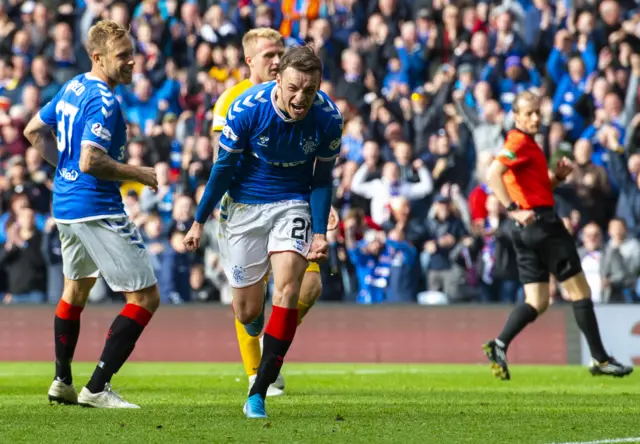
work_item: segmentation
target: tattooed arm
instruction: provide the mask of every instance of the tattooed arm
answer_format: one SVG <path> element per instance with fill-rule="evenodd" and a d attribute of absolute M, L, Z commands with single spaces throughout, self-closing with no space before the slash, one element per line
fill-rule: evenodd
<path fill-rule="evenodd" d="M 30 121 L 26 127 L 23 134 L 34 148 L 36 149 L 44 160 L 56 168 L 58 160 L 57 140 L 52 128 L 41 120 L 37 114 Z"/>
<path fill-rule="evenodd" d="M 107 152 L 102 149 L 90 144 L 83 144 L 79 163 L 79 167 L 82 173 L 89 174 L 99 179 L 117 181 L 137 181 L 154 189 L 157 187 L 157 182 L 155 169 L 150 167 L 140 167 L 121 163 L 109 156 Z"/>

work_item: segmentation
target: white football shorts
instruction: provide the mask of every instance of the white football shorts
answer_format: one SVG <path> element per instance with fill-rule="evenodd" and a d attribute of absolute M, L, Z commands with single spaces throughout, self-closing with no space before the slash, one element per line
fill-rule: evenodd
<path fill-rule="evenodd" d="M 295 252 L 306 258 L 311 246 L 311 220 L 309 204 L 305 201 L 295 200 L 264 204 L 244 204 L 235 202 L 226 194 L 222 200 L 220 208 L 220 222 L 218 226 L 218 237 L 221 259 L 228 281 L 233 288 L 241 288 L 250 286 L 263 279 L 270 269 L 269 256 L 274 253 L 288 251 Z"/>
<path fill-rule="evenodd" d="M 135 224 L 126 216 L 120 216 L 81 222 L 73 222 L 69 223 L 57 222 L 60 235 L 64 276 L 71 280 L 77 280 L 89 277 L 97 277 L 101 275 L 113 291 L 120 292 L 134 292 L 153 286 L 157 281 L 140 233 Z"/>

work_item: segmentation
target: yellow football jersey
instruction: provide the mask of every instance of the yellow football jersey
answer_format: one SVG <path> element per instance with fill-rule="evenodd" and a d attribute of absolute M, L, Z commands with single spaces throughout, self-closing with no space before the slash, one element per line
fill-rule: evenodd
<path fill-rule="evenodd" d="M 213 115 L 212 132 L 216 131 L 221 132 L 225 125 L 228 111 L 232 102 L 236 99 L 248 89 L 253 86 L 252 82 L 248 79 L 246 79 L 227 90 L 223 92 L 216 102 L 213 109 Z"/>

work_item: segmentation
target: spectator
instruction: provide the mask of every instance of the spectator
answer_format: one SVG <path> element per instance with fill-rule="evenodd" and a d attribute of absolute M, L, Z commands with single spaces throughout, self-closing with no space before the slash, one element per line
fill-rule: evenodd
<path fill-rule="evenodd" d="M 4 298 L 4 303 L 44 303 L 47 281 L 47 270 L 45 260 L 41 250 L 42 236 L 35 226 L 35 213 L 31 208 L 25 207 L 19 210 L 15 222 L 10 225 L 7 230 L 7 239 L 4 245 L 4 253 L 0 258 L 0 264 L 5 268 L 8 279 L 8 292 Z"/>
<path fill-rule="evenodd" d="M 215 286 L 205 277 L 204 266 L 200 264 L 194 264 L 191 269 L 190 279 L 191 293 L 189 300 L 196 302 L 207 302 L 218 301 L 220 300 L 219 293 Z"/>
<path fill-rule="evenodd" d="M 516 261 L 516 254 L 510 238 L 510 222 L 506 216 L 497 198 L 493 195 L 488 195 L 486 202 L 487 216 L 484 221 L 483 226 L 477 233 L 480 249 L 477 272 L 480 278 L 480 301 L 485 303 L 496 302 L 512 304 L 516 302 L 519 285 Z"/>
<path fill-rule="evenodd" d="M 632 302 L 637 301 L 636 284 L 640 275 L 640 242 L 635 238 L 627 236 L 627 228 L 624 220 L 615 218 L 609 222 L 608 228 L 609 240 L 605 247 L 601 265 L 601 276 L 603 285 L 603 300 L 607 303 Z"/>
<path fill-rule="evenodd" d="M 170 248 L 166 248 L 162 254 L 161 265 L 161 272 L 158 276 L 162 282 L 163 292 L 161 293 L 162 303 L 182 304 L 190 301 L 191 294 L 190 279 L 192 260 L 183 243 L 186 232 L 178 228 L 176 228 L 169 232 Z"/>
<path fill-rule="evenodd" d="M 635 301 L 631 275 L 638 272 L 617 265 L 622 255 L 625 266 L 634 262 L 631 252 L 640 233 L 640 116 L 638 112 L 640 68 L 640 31 L 633 3 L 601 0 L 588 7 L 541 0 L 520 2 L 456 4 L 434 0 L 314 1 L 303 3 L 286 0 L 198 1 L 84 2 L 56 7 L 38 0 L 0 4 L 0 241 L 7 241 L 7 232 L 25 206 L 33 208 L 46 262 L 48 297 L 57 300 L 58 239 L 52 222 L 47 223 L 55 172 L 22 137 L 23 125 L 75 75 L 88 70 L 89 60 L 84 45 L 89 25 L 106 17 L 131 28 L 136 49 L 133 85 L 116 90 L 127 124 L 126 163 L 156 167 L 162 183 L 157 195 L 132 180 L 120 184 L 126 212 L 144 232 L 158 274 L 167 277 L 165 255 L 181 264 L 180 290 L 170 290 L 176 301 L 200 298 L 187 282 L 188 277 L 208 291 L 210 281 L 223 304 L 232 301 L 217 249 L 215 216 L 208 222 L 202 250 L 188 259 L 172 248 L 168 234 L 187 230 L 213 165 L 209 133 L 213 106 L 225 89 L 247 78 L 248 71 L 239 40 L 250 27 L 265 26 L 283 30 L 286 45 L 311 43 L 324 62 L 321 89 L 334 100 L 345 121 L 340 159 L 334 170 L 334 206 L 355 228 L 355 242 L 361 242 L 366 230 L 386 231 L 380 257 L 392 258 L 382 300 L 395 296 L 406 301 L 433 285 L 427 268 L 420 279 L 411 279 L 411 253 L 388 249 L 391 241 L 415 245 L 423 266 L 430 262 L 425 245 L 442 237 L 430 230 L 462 224 L 453 246 L 436 248 L 432 261 L 439 289 L 446 275 L 450 301 L 474 298 L 485 290 L 485 299 L 500 300 L 499 283 L 513 278 L 503 266 L 510 249 L 503 222 L 484 183 L 485 168 L 502 145 L 505 132 L 514 126 L 510 108 L 514 94 L 527 88 L 542 96 L 542 126 L 537 140 L 551 164 L 563 154 L 573 157 L 577 166 L 571 178 L 554 190 L 557 210 L 569 231 L 579 239 L 594 222 L 602 232 L 607 226 L 610 238 L 603 251 L 603 302 Z M 361 290 L 346 248 L 344 222 L 330 237 L 330 261 L 320 269 L 326 286 L 322 297 L 354 301 Z M 89 296 L 91 301 L 118 299 L 101 280 Z M 431 202 L 434 187 L 449 204 Z M 624 221 L 628 237 L 621 237 L 621 223 L 611 221 L 614 215 Z"/>
<path fill-rule="evenodd" d="M 403 180 L 399 177 L 400 172 L 397 164 L 389 162 L 384 165 L 381 179 L 375 179 L 369 182 L 364 181 L 366 175 L 372 172 L 367 164 L 363 164 L 354 176 L 351 185 L 351 190 L 355 193 L 372 200 L 371 201 L 371 214 L 373 221 L 377 224 L 381 224 L 388 220 L 390 215 L 389 206 L 391 198 L 395 196 L 403 196 L 410 200 L 424 198 L 433 190 L 433 184 L 430 176 L 422 161 L 416 161 L 413 166 L 417 170 L 420 182 L 416 183 L 410 183 Z"/>
<path fill-rule="evenodd" d="M 54 80 L 50 73 L 49 65 L 44 57 L 38 56 L 33 61 L 31 65 L 31 76 L 33 80 L 32 84 L 38 88 L 40 93 L 40 103 L 45 104 L 51 101 L 60 88 L 61 85 Z"/>
<path fill-rule="evenodd" d="M 591 290 L 592 300 L 596 303 L 606 303 L 604 291 L 604 281 L 601 272 L 603 256 L 603 249 L 602 232 L 596 223 L 589 223 L 582 229 L 582 238 L 583 246 L 578 250 L 581 261 L 582 267 Z"/>
<path fill-rule="evenodd" d="M 465 278 L 463 269 L 456 263 L 452 253 L 458 251 L 457 247 L 462 241 L 469 247 L 469 238 L 461 219 L 452 214 L 450 198 L 439 194 L 434 201 L 435 215 L 427 220 L 427 226 L 430 239 L 425 243 L 423 255 L 428 257 L 422 259 L 423 265 L 427 272 L 428 291 L 442 291 L 453 301 L 457 301 L 463 298 L 462 287 Z"/>
<path fill-rule="evenodd" d="M 158 182 L 157 190 L 153 191 L 149 188 L 144 188 L 140 200 L 140 207 L 142 212 L 149 213 L 156 212 L 162 220 L 163 225 L 167 226 L 171 225 L 175 190 L 175 185 L 170 183 L 169 178 L 169 167 L 167 163 L 161 162 L 155 165 L 155 169 Z"/>

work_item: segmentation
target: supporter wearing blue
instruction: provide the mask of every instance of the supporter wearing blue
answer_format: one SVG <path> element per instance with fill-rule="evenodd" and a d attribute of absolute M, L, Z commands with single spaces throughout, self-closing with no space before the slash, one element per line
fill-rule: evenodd
<path fill-rule="evenodd" d="M 128 31 L 113 21 L 100 21 L 88 33 L 88 50 L 92 60 L 92 72 L 77 76 L 65 84 L 58 94 L 28 124 L 24 134 L 46 161 L 57 167 L 54 182 L 53 213 L 60 235 L 65 285 L 54 319 L 56 366 L 56 376 L 49 390 L 49 399 L 61 403 L 79 404 L 101 408 L 138 408 L 111 390 L 111 378 L 122 366 L 132 352 L 139 337 L 158 306 L 159 300 L 156 279 L 138 229 L 125 215 L 119 188 L 119 181 L 132 180 L 154 188 L 158 185 L 153 169 L 122 164 L 126 139 L 126 125 L 113 91 L 115 85 L 131 83 L 134 62 L 132 44 Z M 79 334 L 80 315 L 99 273 L 113 290 L 125 292 L 127 303 L 111 326 L 100 361 L 87 385 L 78 396 L 72 382 L 71 364 Z"/>
<path fill-rule="evenodd" d="M 417 261 L 417 251 L 412 245 L 404 241 L 402 232 L 398 230 L 392 230 L 387 239 L 382 231 L 369 230 L 360 242 L 355 243 L 353 227 L 345 228 L 345 236 L 349 257 L 356 270 L 359 291 L 356 297 L 357 304 L 376 304 L 388 302 L 414 302 L 417 291 L 416 267 Z"/>
<path fill-rule="evenodd" d="M 494 88 L 496 92 L 502 108 L 508 113 L 511 109 L 512 103 L 517 94 L 533 87 L 540 87 L 541 83 L 540 74 L 528 57 L 522 58 L 513 54 L 505 60 L 504 67 L 504 77 L 498 74 L 495 69 L 496 63 L 496 59 L 491 59 L 482 74 L 481 80 L 489 82 Z"/>
<path fill-rule="evenodd" d="M 175 226 L 169 234 L 171 248 L 166 248 L 162 254 L 161 266 L 162 270 L 159 280 L 159 284 L 164 291 L 161 295 L 162 299 L 161 303 L 168 303 L 179 304 L 190 301 L 191 294 L 190 277 L 192 262 L 191 254 L 187 252 L 183 242 L 186 233 Z"/>
<path fill-rule="evenodd" d="M 219 201 L 226 194 L 220 206 L 219 244 L 225 273 L 233 289 L 235 315 L 240 322 L 246 325 L 260 316 L 264 306 L 263 281 L 271 267 L 274 279 L 273 310 L 264 335 L 262 360 L 244 410 L 248 418 L 265 418 L 264 401 L 267 389 L 275 380 L 295 334 L 298 321 L 297 301 L 304 272 L 310 261 L 326 260 L 328 247 L 326 236 L 332 193 L 332 170 L 340 148 L 343 126 L 341 113 L 327 95 L 319 91 L 322 63 L 310 46 L 290 47 L 281 58 L 276 81 L 260 84 L 249 89 L 234 101 L 229 109 L 219 142 L 219 154 L 197 211 L 195 221 L 185 240 L 188 250 L 196 250 L 199 246 L 204 224 Z"/>
<path fill-rule="evenodd" d="M 568 31 L 563 29 L 559 31 L 555 36 L 554 46 L 549 55 L 546 65 L 548 76 L 558 86 L 567 72 L 568 64 L 572 57 L 570 55 L 572 49 L 577 50 L 579 58 L 583 61 L 585 70 L 587 75 L 592 73 L 597 69 L 598 61 L 596 46 L 594 42 L 593 37 L 580 35 L 579 42 L 575 45 L 572 44 L 571 36 Z"/>
<path fill-rule="evenodd" d="M 575 105 L 578 100 L 584 94 L 586 87 L 587 75 L 584 63 L 580 56 L 573 56 L 568 63 L 568 72 L 564 74 L 556 88 L 553 100 L 553 106 L 552 110 L 554 114 L 559 114 L 561 121 L 571 140 L 574 141 L 580 136 L 585 127 L 585 120 L 575 110 Z"/>

